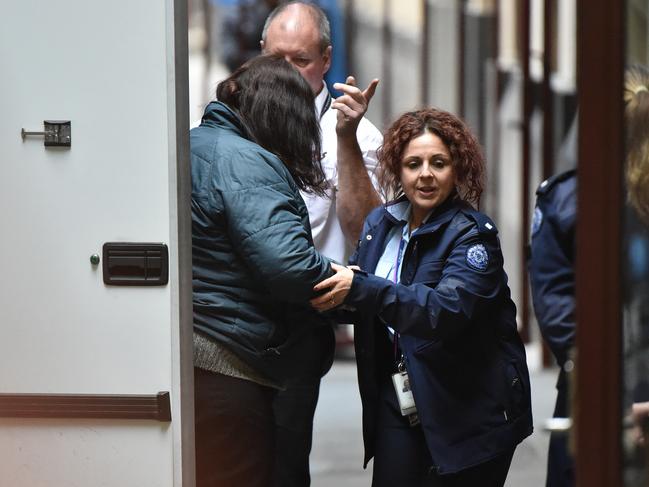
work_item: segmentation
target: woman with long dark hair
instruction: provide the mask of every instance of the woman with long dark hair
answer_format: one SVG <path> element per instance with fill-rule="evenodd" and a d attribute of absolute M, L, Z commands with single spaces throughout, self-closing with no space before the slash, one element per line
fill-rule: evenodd
<path fill-rule="evenodd" d="M 463 122 L 452 114 L 432 108 L 405 113 L 387 130 L 379 155 L 379 178 L 386 193 L 397 198 L 369 214 L 356 252 L 351 259 L 352 269 L 334 265 L 337 273 L 314 288 L 324 294 L 311 301 L 318 310 L 325 311 L 344 300 L 345 305 L 354 309 L 351 319 L 355 326 L 355 344 L 363 412 L 365 464 L 374 457 L 372 486 L 501 487 L 504 483 L 516 445 L 532 432 L 530 386 L 524 347 L 517 332 L 515 306 L 511 299 L 495 224 L 476 209 L 483 188 L 484 162 L 478 142 Z"/>
<path fill-rule="evenodd" d="M 320 134 L 310 87 L 297 71 L 279 56 L 260 56 L 246 63 L 217 87 L 217 100 L 207 106 L 200 126 L 191 131 L 194 342 L 195 415 L 197 486 L 270 486 L 275 444 L 271 396 L 301 367 L 298 358 L 302 331 L 309 326 L 316 326 L 324 319 L 308 306 L 315 284 L 331 274 L 330 262 L 315 251 L 312 242 L 307 210 L 298 190 L 324 193 L 325 178 L 320 163 Z"/>

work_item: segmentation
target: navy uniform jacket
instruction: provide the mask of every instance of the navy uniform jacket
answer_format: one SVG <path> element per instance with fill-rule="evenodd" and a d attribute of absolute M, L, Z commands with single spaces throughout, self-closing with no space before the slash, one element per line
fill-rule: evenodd
<path fill-rule="evenodd" d="M 374 453 L 376 413 L 381 375 L 376 339 L 388 324 L 401 333 L 399 343 L 404 355 L 413 393 L 428 447 L 438 474 L 453 473 L 488 460 L 512 448 L 532 432 L 529 378 L 524 348 L 516 329 L 515 306 L 511 299 L 495 225 L 486 216 L 449 197 L 412 236 L 405 251 L 399 285 L 372 274 L 387 242 L 386 237 L 393 226 L 403 224 L 391 214 L 392 205 L 408 203 L 404 199 L 372 211 L 366 220 L 358 248 L 349 263 L 359 265 L 362 271 L 356 272 L 345 303 L 355 307 L 355 344 L 362 405 L 366 465 Z"/>
<path fill-rule="evenodd" d="M 576 188 L 577 182 L 575 169 L 555 176 L 543 182 L 537 190 L 537 199 L 531 230 L 531 252 L 529 262 L 529 272 L 534 309 L 541 332 L 559 365 L 563 366 L 575 339 L 575 256 Z"/>

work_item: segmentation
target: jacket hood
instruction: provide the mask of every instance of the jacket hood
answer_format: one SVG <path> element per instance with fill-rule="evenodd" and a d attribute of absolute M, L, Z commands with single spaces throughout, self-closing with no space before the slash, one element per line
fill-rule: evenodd
<path fill-rule="evenodd" d="M 212 101 L 206 106 L 201 122 L 202 125 L 223 128 L 231 131 L 247 139 L 252 139 L 248 131 L 240 117 L 236 112 L 223 102 L 217 101 Z"/>

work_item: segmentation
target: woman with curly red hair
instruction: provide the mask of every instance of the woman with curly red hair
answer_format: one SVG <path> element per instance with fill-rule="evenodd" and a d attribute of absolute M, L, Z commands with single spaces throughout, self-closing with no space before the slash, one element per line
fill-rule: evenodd
<path fill-rule="evenodd" d="M 343 302 L 355 326 L 355 344 L 363 412 L 365 466 L 373 456 L 373 487 L 424 486 L 503 486 L 516 445 L 532 432 L 529 379 L 524 347 L 517 332 L 515 306 L 511 299 L 495 224 L 471 205 L 477 206 L 483 189 L 484 163 L 480 146 L 464 122 L 446 111 L 430 108 L 403 114 L 388 130 L 379 153 L 379 179 L 387 199 L 396 198 L 368 215 L 359 245 L 347 268 L 333 264 L 336 274 L 315 287 L 321 294 L 311 304 L 323 312 Z"/>

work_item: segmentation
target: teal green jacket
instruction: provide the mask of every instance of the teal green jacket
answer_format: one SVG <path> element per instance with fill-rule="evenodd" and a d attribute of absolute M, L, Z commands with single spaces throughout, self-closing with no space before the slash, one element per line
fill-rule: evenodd
<path fill-rule="evenodd" d="M 211 102 L 206 109 L 201 124 L 190 131 L 192 186 L 193 315 L 195 329 L 220 342 L 263 375 L 280 384 L 286 381 L 291 371 L 296 369 L 291 357 L 309 327 L 329 324 L 308 306 L 314 284 L 331 275 L 330 262 L 316 251 L 312 241 L 307 209 L 292 176 L 279 158 L 253 142 L 237 114 L 222 102 Z"/>

